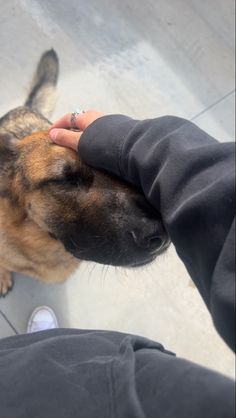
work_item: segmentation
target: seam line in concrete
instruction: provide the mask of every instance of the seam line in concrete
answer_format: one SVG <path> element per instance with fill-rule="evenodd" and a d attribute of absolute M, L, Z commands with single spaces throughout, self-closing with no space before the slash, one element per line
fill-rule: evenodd
<path fill-rule="evenodd" d="M 191 119 L 190 121 L 194 121 L 197 118 L 205 113 L 209 110 L 211 109 L 223 101 L 230 96 L 235 93 L 235 89 L 233 89 L 215 102 L 210 105 L 206 108 L 201 111 L 192 118 Z"/>
<path fill-rule="evenodd" d="M 9 320 L 2 310 L 0 308 L 0 314 L 5 321 L 7 322 L 10 327 L 14 332 L 15 334 L 19 334 L 19 333 L 13 325 Z"/>

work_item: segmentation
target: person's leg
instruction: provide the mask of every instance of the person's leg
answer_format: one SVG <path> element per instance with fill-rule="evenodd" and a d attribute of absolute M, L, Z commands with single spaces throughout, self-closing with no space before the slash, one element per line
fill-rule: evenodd
<path fill-rule="evenodd" d="M 219 374 L 178 358 L 167 351 L 159 344 L 144 338 L 115 332 L 65 329 L 56 329 L 11 337 L 0 340 L 0 416 L 6 418 L 15 418 L 28 416 L 58 418 L 159 418 L 234 418 L 234 382 Z"/>

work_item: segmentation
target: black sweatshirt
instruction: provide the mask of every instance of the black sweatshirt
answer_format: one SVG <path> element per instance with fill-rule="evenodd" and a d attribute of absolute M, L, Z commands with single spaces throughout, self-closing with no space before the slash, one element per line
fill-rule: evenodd
<path fill-rule="evenodd" d="M 112 115 L 100 118 L 91 124 L 82 135 L 79 145 L 79 154 L 86 163 L 94 167 L 106 170 L 119 176 L 142 190 L 148 201 L 161 213 L 164 223 L 179 256 L 182 260 L 205 302 L 212 316 L 216 328 L 222 337 L 233 350 L 235 349 L 235 319 L 234 315 L 235 293 L 235 175 L 235 154 L 234 143 L 220 143 L 190 122 L 180 118 L 169 116 L 140 121 L 121 115 Z"/>

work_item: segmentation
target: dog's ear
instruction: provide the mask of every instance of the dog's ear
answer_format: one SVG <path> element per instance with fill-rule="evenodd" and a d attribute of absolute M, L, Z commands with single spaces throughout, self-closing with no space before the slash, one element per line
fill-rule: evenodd
<path fill-rule="evenodd" d="M 7 193 L 9 186 L 9 180 L 11 179 L 13 171 L 14 163 L 16 156 L 17 147 L 16 146 L 18 140 L 13 136 L 7 132 L 0 128 L 0 197 L 5 195 Z"/>

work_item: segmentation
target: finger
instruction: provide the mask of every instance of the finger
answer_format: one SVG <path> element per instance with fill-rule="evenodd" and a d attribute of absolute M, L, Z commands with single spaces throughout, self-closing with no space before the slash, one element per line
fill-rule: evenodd
<path fill-rule="evenodd" d="M 89 125 L 97 119 L 103 116 L 104 115 L 100 112 L 93 110 L 88 110 L 87 112 L 81 113 L 76 116 L 76 120 L 74 121 L 77 128 L 81 130 L 85 130 Z M 71 113 L 68 113 L 64 115 L 64 116 L 54 123 L 50 129 L 59 128 L 74 128 L 71 123 Z"/>
<path fill-rule="evenodd" d="M 71 113 L 68 113 L 66 114 L 55 122 L 51 127 L 50 130 L 54 129 L 55 128 L 71 128 Z"/>
<path fill-rule="evenodd" d="M 52 141 L 58 145 L 68 147 L 76 151 L 78 150 L 78 144 L 82 133 L 78 132 L 76 132 L 64 129 L 54 129 L 50 130 L 49 135 Z"/>

